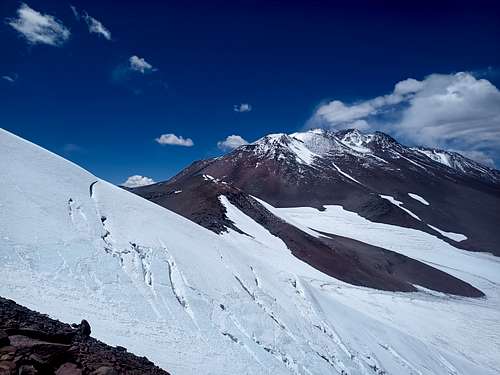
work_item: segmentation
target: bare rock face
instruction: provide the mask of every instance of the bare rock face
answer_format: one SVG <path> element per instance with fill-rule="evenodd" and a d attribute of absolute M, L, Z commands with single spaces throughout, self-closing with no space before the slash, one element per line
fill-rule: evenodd
<path fill-rule="evenodd" d="M 17 304 L 13 301 L 0 297 L 0 375 L 53 375 L 82 375 L 86 374 L 105 375 L 134 374 L 169 374 L 159 368 L 144 357 L 139 357 L 127 352 L 124 348 L 112 347 L 90 337 L 91 329 L 90 325 L 85 319 L 79 324 L 68 325 L 26 308 Z"/>
<path fill-rule="evenodd" d="M 82 337 L 89 337 L 91 333 L 91 331 L 90 324 L 84 319 L 83 319 L 80 324 L 79 330 Z"/>

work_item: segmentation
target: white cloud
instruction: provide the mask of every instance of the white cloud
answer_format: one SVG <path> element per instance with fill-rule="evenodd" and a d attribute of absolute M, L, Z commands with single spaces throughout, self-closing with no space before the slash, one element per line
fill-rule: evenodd
<path fill-rule="evenodd" d="M 8 24 L 21 34 L 31 44 L 45 44 L 55 46 L 61 46 L 70 38 L 70 31 L 58 20 L 52 16 L 40 13 L 23 3 L 17 11 L 17 18 L 8 20 Z"/>
<path fill-rule="evenodd" d="M 131 70 L 137 71 L 143 74 L 147 72 L 153 71 L 156 70 L 154 67 L 143 58 L 137 57 L 139 56 L 134 55 L 129 58 L 129 66 Z"/>
<path fill-rule="evenodd" d="M 106 39 L 111 41 L 111 33 L 101 22 L 90 16 L 86 13 L 84 13 L 83 17 L 85 21 L 86 22 L 90 33 L 95 33 L 102 36 Z"/>
<path fill-rule="evenodd" d="M 120 184 L 125 187 L 132 188 L 149 185 L 153 184 L 156 182 L 151 178 L 139 175 L 134 175 L 129 177 L 128 177 L 126 181 L 124 183 Z"/>
<path fill-rule="evenodd" d="M 111 33 L 101 22 L 94 18 L 84 11 L 80 14 L 76 7 L 70 4 L 70 8 L 76 20 L 80 21 L 81 16 L 83 18 L 87 25 L 90 33 L 94 33 L 103 36 L 106 40 L 112 40 Z"/>
<path fill-rule="evenodd" d="M 17 79 L 17 75 L 11 75 L 13 76 L 5 75 L 1 77 L 3 79 L 11 83 L 14 83 Z"/>
<path fill-rule="evenodd" d="M 420 81 L 413 79 L 407 79 L 396 84 L 392 93 L 352 104 L 347 104 L 338 100 L 334 100 L 319 107 L 309 122 L 309 126 L 313 127 L 317 126 L 338 129 L 355 127 L 367 130 L 381 130 L 392 134 L 403 141 L 419 145 L 459 150 L 478 161 L 490 163 L 491 156 L 500 145 L 500 92 L 492 83 L 485 79 L 477 79 L 471 73 L 461 72 L 454 74 L 433 74 Z"/>
<path fill-rule="evenodd" d="M 373 104 L 369 101 L 364 102 L 352 105 L 347 105 L 338 100 L 334 100 L 325 105 L 321 106 L 316 112 L 316 116 L 326 120 L 331 127 L 341 128 L 351 128 L 356 121 L 363 121 L 361 119 L 373 113 L 376 109 Z"/>
<path fill-rule="evenodd" d="M 233 110 L 236 112 L 249 112 L 252 110 L 252 106 L 250 104 L 246 103 L 240 103 L 242 104 L 235 105 L 233 106 Z"/>
<path fill-rule="evenodd" d="M 171 145 L 188 147 L 192 147 L 194 144 L 191 138 L 183 138 L 182 136 L 178 136 L 174 134 L 168 133 L 170 134 L 164 134 L 154 140 L 161 145 Z"/>
<path fill-rule="evenodd" d="M 249 143 L 245 139 L 238 135 L 229 135 L 225 140 L 217 142 L 217 146 L 220 150 L 225 151 L 233 150 L 234 149 L 243 145 L 245 145 Z"/>
<path fill-rule="evenodd" d="M 415 141 L 433 146 L 441 146 L 454 147 L 466 150 L 473 150 L 478 148 L 500 146 L 500 91 L 486 79 L 478 79 L 467 73 L 459 73 L 454 75 L 432 75 L 423 80 L 424 86 L 411 100 L 408 107 L 402 114 L 401 120 L 395 129 L 396 133 Z"/>
<path fill-rule="evenodd" d="M 394 88 L 394 94 L 398 95 L 402 95 L 414 93 L 420 90 L 424 87 L 424 83 L 415 79 L 411 78 L 404 80 L 397 83 Z"/>

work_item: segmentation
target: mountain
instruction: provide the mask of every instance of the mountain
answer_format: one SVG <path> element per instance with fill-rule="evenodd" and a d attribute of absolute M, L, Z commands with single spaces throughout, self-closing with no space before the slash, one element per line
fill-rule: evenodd
<path fill-rule="evenodd" d="M 93 337 L 111 345 L 124 347 L 139 356 L 144 355 L 173 374 L 205 373 L 210 374 L 495 374 L 500 366 L 498 314 L 500 306 L 500 262 L 493 254 L 459 249 L 461 231 L 452 236 L 456 241 L 429 229 L 401 208 L 420 213 L 394 198 L 375 198 L 373 204 L 367 197 L 389 194 L 372 192 L 339 172 L 323 173 L 319 166 L 328 161 L 317 150 L 312 157 L 294 136 L 278 136 L 238 150 L 221 158 L 196 163 L 169 182 L 151 186 L 148 198 L 167 201 L 183 216 L 104 181 L 72 163 L 6 131 L 0 129 L 1 171 L 0 200 L 0 296 L 62 321 L 89 320 Z M 466 181 L 480 198 L 490 190 L 494 200 L 495 182 L 473 179 L 443 166 L 452 183 Z M 342 188 L 331 201 L 321 201 L 328 191 L 313 188 L 334 177 Z M 437 198 L 412 189 L 417 204 L 438 205 Z M 364 217 L 334 202 L 336 198 L 363 208 Z M 360 176 L 339 162 L 335 164 L 342 172 L 363 183 Z M 275 169 L 275 174 L 251 163 L 251 157 Z M 430 222 L 442 231 L 450 229 L 445 224 Z M 390 213 L 384 221 L 372 219 L 378 214 L 382 218 L 385 210 Z M 312 181 L 310 185 L 297 184 L 295 179 Z M 217 175 L 215 170 L 224 168 L 229 172 Z M 311 195 L 300 198 L 300 191 L 307 191 Z M 243 170 L 230 167 L 236 161 Z M 349 189 L 361 202 L 349 197 Z M 279 149 L 268 148 L 275 140 Z M 400 226 L 386 221 L 402 220 Z"/>
<path fill-rule="evenodd" d="M 225 182 L 249 195 L 257 197 L 277 207 L 313 207 L 321 210 L 328 205 L 339 205 L 348 211 L 355 212 L 368 220 L 422 230 L 440 238 L 454 246 L 473 251 L 484 251 L 500 255 L 500 234 L 496 229 L 500 219 L 500 172 L 483 166 L 456 153 L 439 150 L 405 147 L 384 133 L 363 134 L 356 130 L 345 130 L 336 132 L 315 130 L 301 133 L 268 135 L 251 144 L 243 146 L 222 157 L 196 162 L 167 182 L 132 190 L 189 218 L 204 216 L 197 208 L 178 207 L 182 195 L 167 195 L 172 191 L 183 190 L 188 180 L 204 174 Z M 201 224 L 200 219 L 194 219 Z"/>

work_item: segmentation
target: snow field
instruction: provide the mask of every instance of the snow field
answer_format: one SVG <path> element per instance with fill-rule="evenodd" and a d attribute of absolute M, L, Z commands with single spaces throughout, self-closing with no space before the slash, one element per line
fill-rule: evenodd
<path fill-rule="evenodd" d="M 277 209 L 265 204 L 273 212 L 303 230 L 318 235 L 314 229 L 343 235 L 390 249 L 426 262 L 468 281 L 486 293 L 486 299 L 456 298 L 424 290 L 417 293 L 389 293 L 349 285 L 325 275 L 293 257 L 283 242 L 221 197 L 229 218 L 248 236 L 232 231 L 219 236 L 163 208 L 99 179 L 78 166 L 0 129 L 0 169 L 3 179 L 0 198 L 0 295 L 66 322 L 77 322 L 83 318 L 89 320 L 94 336 L 112 345 L 121 345 L 138 355 L 144 355 L 174 374 L 423 374 L 495 374 L 500 365 L 498 356 L 500 339 L 498 323 L 500 267 L 496 257 L 456 249 L 435 237 L 415 230 L 372 223 L 337 206 L 330 206 L 323 212 L 311 209 Z"/>

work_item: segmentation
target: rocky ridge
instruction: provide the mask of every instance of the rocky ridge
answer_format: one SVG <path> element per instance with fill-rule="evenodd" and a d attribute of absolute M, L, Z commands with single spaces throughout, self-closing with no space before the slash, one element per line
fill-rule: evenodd
<path fill-rule="evenodd" d="M 21 306 L 11 300 L 0 297 L 0 375 L 7 375 L 87 375 L 151 374 L 168 375 L 168 373 L 156 366 L 145 357 L 138 357 L 130 353 L 123 347 L 113 347 L 105 344 L 91 337 L 91 327 L 85 319 L 79 324 L 69 325 L 50 318 L 44 315 Z"/>

